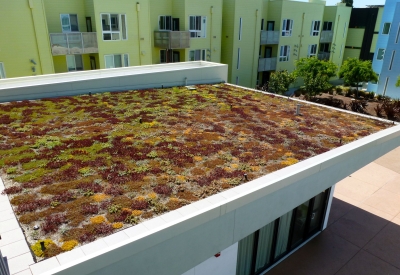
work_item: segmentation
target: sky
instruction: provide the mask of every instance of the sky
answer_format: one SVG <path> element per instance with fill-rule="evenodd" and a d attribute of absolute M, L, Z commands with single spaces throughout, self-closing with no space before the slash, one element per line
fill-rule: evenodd
<path fill-rule="evenodd" d="M 362 8 L 366 6 L 367 5 L 383 5 L 385 4 L 385 0 L 353 0 L 353 6 L 357 8 Z M 339 0 L 326 0 L 326 5 L 330 6 L 334 5 L 339 2 L 342 2 Z M 307 0 L 301 0 L 299 1 L 308 2 L 308 0 Z"/>

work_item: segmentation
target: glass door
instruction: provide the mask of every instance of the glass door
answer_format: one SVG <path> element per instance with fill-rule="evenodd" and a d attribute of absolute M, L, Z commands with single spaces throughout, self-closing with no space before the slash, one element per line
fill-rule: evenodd
<path fill-rule="evenodd" d="M 277 237 L 275 251 L 274 260 L 276 260 L 280 258 L 285 255 L 288 250 L 288 243 L 289 239 L 290 231 L 292 216 L 293 211 L 291 211 L 279 218 L 278 236 Z"/>
<path fill-rule="evenodd" d="M 272 260 L 271 255 L 274 237 L 275 222 L 271 222 L 271 223 L 264 227 L 259 230 L 258 235 L 257 250 L 255 268 L 255 272 L 258 273 L 261 271 L 265 270 L 266 267 L 269 266 Z"/>
<path fill-rule="evenodd" d="M 308 201 L 298 206 L 294 211 L 294 220 L 291 239 L 291 247 L 292 249 L 296 247 L 300 244 L 302 243 L 305 238 L 305 234 L 307 226 L 308 218 L 309 205 L 309 201 Z"/>
<path fill-rule="evenodd" d="M 325 210 L 327 194 L 329 192 L 325 191 L 317 195 L 313 200 L 313 205 L 310 219 L 310 223 L 308 231 L 308 236 L 312 235 L 319 231 L 321 228 Z"/>

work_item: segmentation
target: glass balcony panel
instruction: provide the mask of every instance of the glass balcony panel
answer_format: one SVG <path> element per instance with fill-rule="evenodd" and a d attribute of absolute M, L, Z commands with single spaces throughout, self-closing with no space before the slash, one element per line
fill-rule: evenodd
<path fill-rule="evenodd" d="M 159 48 L 166 49 L 178 49 L 189 48 L 190 46 L 190 33 L 186 31 L 155 31 L 154 34 L 154 46 Z"/>
<path fill-rule="evenodd" d="M 322 31 L 321 33 L 320 42 L 323 43 L 328 43 L 332 42 L 333 38 L 333 31 Z"/>
<path fill-rule="evenodd" d="M 81 33 L 68 33 L 67 36 L 69 49 L 69 53 L 72 54 L 81 54 L 83 53 L 82 38 Z"/>
<path fill-rule="evenodd" d="M 261 31 L 260 43 L 261 45 L 274 44 L 279 44 L 279 31 Z"/>
<path fill-rule="evenodd" d="M 260 58 L 259 61 L 258 72 L 268 71 L 272 71 L 276 70 L 277 60 L 277 58 L 275 57 L 271 58 Z"/>
<path fill-rule="evenodd" d="M 90 32 L 92 33 L 64 33 L 50 34 L 50 39 L 52 52 L 53 56 L 74 54 L 93 53 L 98 53 L 98 46 L 96 33 Z"/>

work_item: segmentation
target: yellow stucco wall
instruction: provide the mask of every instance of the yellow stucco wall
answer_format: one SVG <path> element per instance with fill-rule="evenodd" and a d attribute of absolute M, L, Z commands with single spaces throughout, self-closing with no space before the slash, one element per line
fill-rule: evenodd
<path fill-rule="evenodd" d="M 0 24 L 0 32 L 2 39 L 0 39 L 0 60 L 4 65 L 5 73 L 7 78 L 14 77 L 37 75 L 45 73 L 54 73 L 50 51 L 48 36 L 44 14 L 43 7 L 41 0 L 32 0 L 29 2 L 25 0 L 14 0 L 12 1 L 0 0 L 0 19 L 3 23 Z M 29 61 L 33 59 L 36 65 Z"/>
<path fill-rule="evenodd" d="M 363 28 L 350 28 L 348 32 L 349 32 L 348 37 L 346 42 L 346 46 L 351 47 L 359 47 L 361 48 L 365 31 L 365 29 Z"/>

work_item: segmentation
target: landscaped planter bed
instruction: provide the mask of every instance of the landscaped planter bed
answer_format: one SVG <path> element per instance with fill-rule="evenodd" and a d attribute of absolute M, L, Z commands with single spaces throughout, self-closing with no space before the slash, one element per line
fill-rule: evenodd
<path fill-rule="evenodd" d="M 109 93 L 8 103 L 0 105 L 0 164 L 8 195 L 28 240 L 39 259 L 53 256 L 121 229 L 254 179 L 386 128 L 392 124 L 317 106 L 302 104 L 300 116 L 295 115 L 296 101 L 225 85 L 199 85 L 195 91 L 183 87 Z"/>

